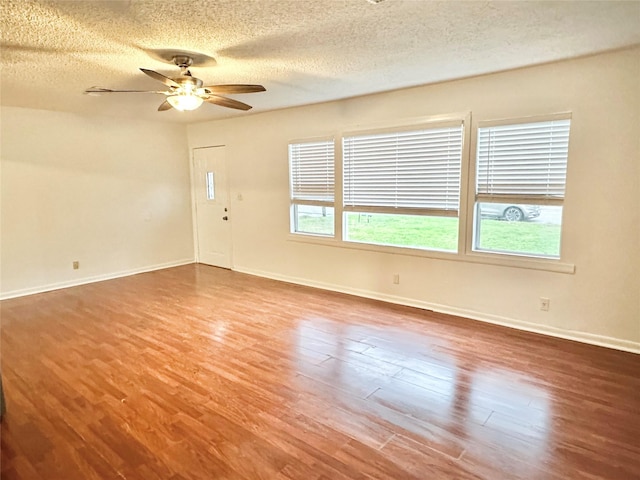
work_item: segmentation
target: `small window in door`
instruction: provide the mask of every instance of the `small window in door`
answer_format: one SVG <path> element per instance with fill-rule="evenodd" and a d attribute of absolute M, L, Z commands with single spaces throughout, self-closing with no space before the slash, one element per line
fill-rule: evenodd
<path fill-rule="evenodd" d="M 206 184 L 207 200 L 215 200 L 215 191 L 214 172 L 207 172 L 206 177 Z"/>

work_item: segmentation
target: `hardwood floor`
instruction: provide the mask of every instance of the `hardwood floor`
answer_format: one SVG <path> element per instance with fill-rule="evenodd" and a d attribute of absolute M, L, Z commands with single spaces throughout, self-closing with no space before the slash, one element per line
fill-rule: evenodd
<path fill-rule="evenodd" d="M 461 479 L 640 479 L 640 356 L 493 326 L 465 319 L 297 286 L 200 265 L 190 265 L 2 302 L 2 373 L 8 410 L 1 426 L 2 479 L 225 479 L 234 480 Z"/>

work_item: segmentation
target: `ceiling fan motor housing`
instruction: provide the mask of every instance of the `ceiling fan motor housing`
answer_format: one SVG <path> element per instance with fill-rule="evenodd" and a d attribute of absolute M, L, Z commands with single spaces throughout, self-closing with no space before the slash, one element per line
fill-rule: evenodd
<path fill-rule="evenodd" d="M 179 67 L 183 69 L 187 68 L 193 64 L 193 60 L 190 56 L 182 55 L 175 55 L 173 58 L 173 62 Z"/>

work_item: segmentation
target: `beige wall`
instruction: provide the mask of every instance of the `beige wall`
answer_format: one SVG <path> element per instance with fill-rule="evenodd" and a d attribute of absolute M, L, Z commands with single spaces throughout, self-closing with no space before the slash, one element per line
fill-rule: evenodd
<path fill-rule="evenodd" d="M 236 270 L 469 316 L 474 318 L 626 349 L 640 351 L 640 86 L 640 48 L 509 72 L 347 100 L 188 126 L 190 148 L 223 144 L 227 145 L 232 203 L 234 266 Z M 472 111 L 474 123 L 479 120 L 538 115 L 569 111 L 573 114 L 561 261 L 576 265 L 572 274 L 383 253 L 292 241 L 289 235 L 287 144 L 290 140 L 332 134 L 336 132 L 388 122 L 400 123 L 409 117 Z M 550 312 L 539 311 L 539 297 L 551 298 Z M 392 285 L 393 272 L 401 274 L 401 285 Z"/>
<path fill-rule="evenodd" d="M 188 152 L 185 127 L 156 123 L 15 108 L 1 108 L 1 263 L 0 280 L 1 296 L 6 297 L 193 261 L 193 252 Z M 74 260 L 80 261 L 80 269 L 72 270 Z"/>

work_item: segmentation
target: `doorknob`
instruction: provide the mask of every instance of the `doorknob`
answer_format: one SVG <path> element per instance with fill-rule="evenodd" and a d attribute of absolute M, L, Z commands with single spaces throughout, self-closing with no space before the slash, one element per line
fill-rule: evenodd
<path fill-rule="evenodd" d="M 226 221 L 228 220 L 228 215 L 227 217 L 226 215 L 221 218 Z"/>

